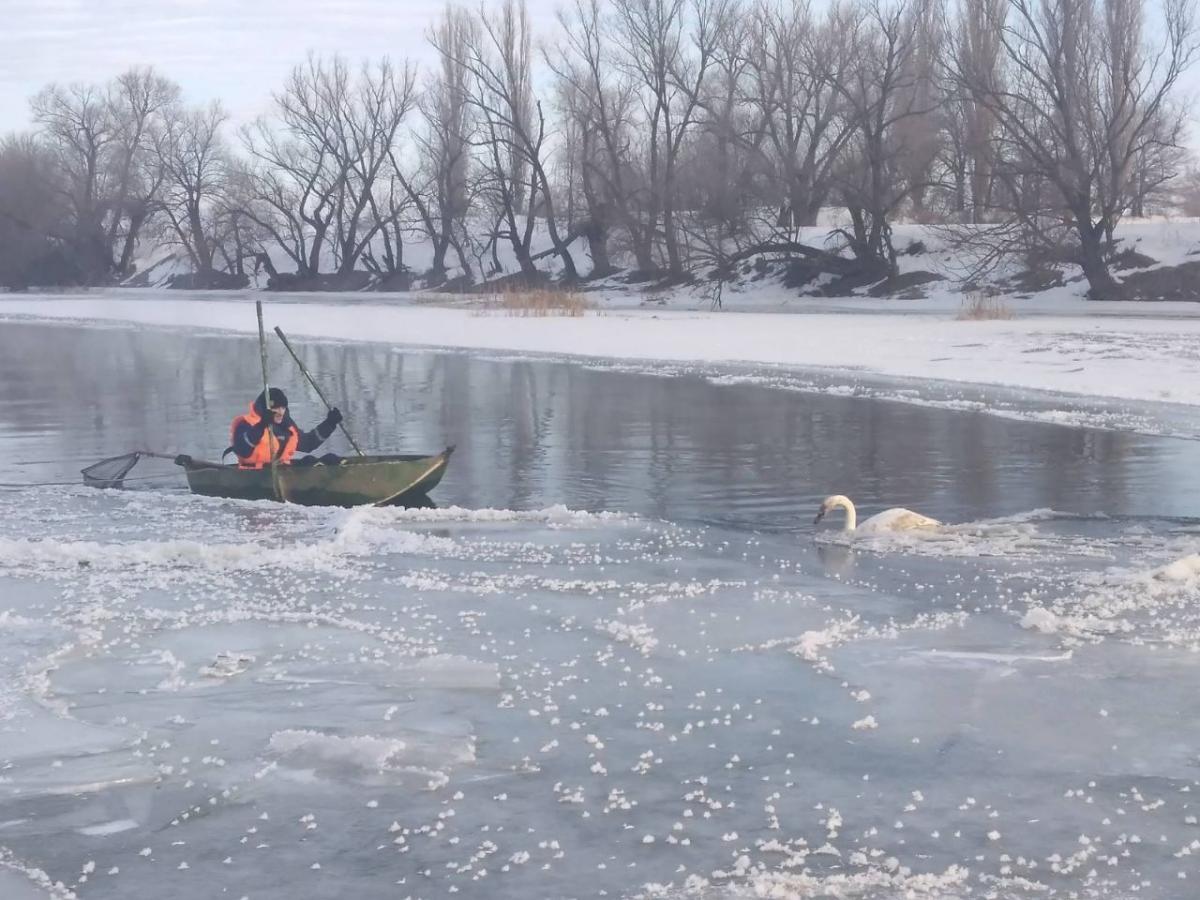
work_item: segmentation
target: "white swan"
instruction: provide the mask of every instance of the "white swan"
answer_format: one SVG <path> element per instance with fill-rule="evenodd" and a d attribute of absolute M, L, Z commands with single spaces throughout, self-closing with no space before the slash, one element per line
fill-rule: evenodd
<path fill-rule="evenodd" d="M 898 531 L 925 530 L 932 530 L 940 528 L 942 523 L 937 520 L 904 508 L 891 508 L 872 516 L 858 524 L 856 510 L 853 503 L 844 495 L 831 495 L 824 500 L 814 520 L 814 524 L 820 522 L 826 514 L 838 508 L 844 509 L 846 514 L 843 532 L 878 533 Z"/>

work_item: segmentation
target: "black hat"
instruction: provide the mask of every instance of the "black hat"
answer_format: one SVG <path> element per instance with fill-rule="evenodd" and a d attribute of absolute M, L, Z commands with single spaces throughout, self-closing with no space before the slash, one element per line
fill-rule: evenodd
<path fill-rule="evenodd" d="M 289 404 L 286 395 L 283 391 L 277 388 L 270 388 L 270 404 L 272 408 L 279 407 L 285 407 Z M 254 403 L 254 407 L 256 411 L 260 416 L 265 414 L 266 408 L 263 402 L 265 396 L 260 392 Z"/>

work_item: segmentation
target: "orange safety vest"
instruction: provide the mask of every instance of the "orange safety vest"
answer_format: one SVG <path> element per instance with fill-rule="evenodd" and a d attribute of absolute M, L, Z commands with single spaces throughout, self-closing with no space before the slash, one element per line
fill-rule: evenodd
<path fill-rule="evenodd" d="M 273 442 L 277 447 L 280 440 L 272 435 L 272 426 L 264 430 L 262 437 L 249 457 L 238 456 L 238 464 L 240 468 L 260 469 L 271 464 L 271 446 Z M 289 434 L 278 453 L 277 460 L 283 464 L 288 464 L 295 453 L 298 445 L 300 433 L 295 424 L 290 424 Z M 252 403 L 248 413 L 236 417 L 231 424 L 230 439 L 232 445 L 238 426 L 243 422 L 251 426 L 257 425 L 261 419 Z"/>

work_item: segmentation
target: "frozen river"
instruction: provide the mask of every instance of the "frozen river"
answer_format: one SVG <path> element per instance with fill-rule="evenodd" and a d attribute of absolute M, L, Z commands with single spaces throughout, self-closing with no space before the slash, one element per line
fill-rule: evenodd
<path fill-rule="evenodd" d="M 382 345 L 304 345 L 302 351 L 364 447 L 398 453 L 458 448 L 431 510 L 317 510 L 191 497 L 168 463 L 141 462 L 127 492 L 59 485 L 0 489 L 0 898 L 327 898 L 794 897 L 1195 898 L 1200 881 L 1200 519 L 1200 444 L 896 404 L 522 358 L 406 351 Z M 245 337 L 6 323 L 0 326 L 0 483 L 75 482 L 83 465 L 139 447 L 216 458 L 228 442 L 229 422 L 259 390 L 257 344 Z M 955 524 L 937 536 L 848 539 L 811 521 L 821 496 L 846 492 L 865 513 L 900 504 Z M 271 365 L 305 428 L 324 415 L 280 352 Z"/>

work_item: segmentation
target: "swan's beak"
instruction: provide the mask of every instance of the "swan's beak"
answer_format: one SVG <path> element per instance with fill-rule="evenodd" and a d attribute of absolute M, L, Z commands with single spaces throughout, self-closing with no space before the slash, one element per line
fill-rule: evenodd
<path fill-rule="evenodd" d="M 826 513 L 826 509 L 822 507 L 818 512 L 813 521 L 813 525 L 818 524 L 822 520 Z"/>

